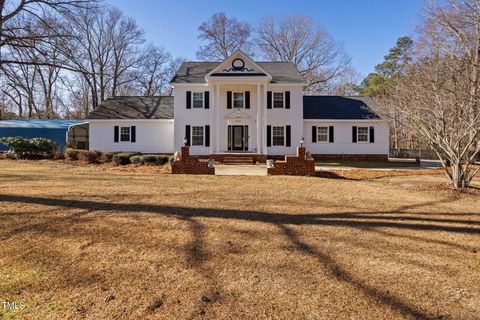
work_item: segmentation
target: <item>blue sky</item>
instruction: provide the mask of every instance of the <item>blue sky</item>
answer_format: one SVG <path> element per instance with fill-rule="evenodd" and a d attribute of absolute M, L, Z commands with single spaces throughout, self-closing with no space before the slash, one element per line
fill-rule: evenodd
<path fill-rule="evenodd" d="M 371 72 L 376 64 L 382 61 L 383 57 L 394 44 L 398 37 L 411 34 L 419 17 L 419 11 L 423 4 L 422 0 L 315 0 L 308 1 L 304 0 L 275 1 L 257 0 L 226 1 L 214 0 L 195 1 L 191 0 L 170 0 L 166 1 L 144 0 L 108 0 L 111 4 L 122 10 L 125 14 L 135 19 L 140 27 L 145 31 L 147 39 L 157 45 L 165 47 L 172 55 L 196 61 L 196 52 L 201 42 L 197 38 L 199 25 L 214 13 L 222 11 L 226 12 L 227 16 L 234 16 L 241 20 L 254 23 L 265 15 L 284 16 L 295 14 L 302 14 L 312 17 L 330 33 L 335 39 L 343 44 L 347 52 L 351 55 L 354 68 L 363 76 Z"/>

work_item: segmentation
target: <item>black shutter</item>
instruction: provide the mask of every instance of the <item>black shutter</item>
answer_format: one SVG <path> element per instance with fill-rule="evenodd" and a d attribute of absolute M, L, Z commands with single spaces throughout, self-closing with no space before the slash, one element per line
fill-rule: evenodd
<path fill-rule="evenodd" d="M 190 146 L 190 138 L 191 140 L 190 133 L 190 125 L 186 125 L 185 130 L 186 146 Z"/>
<path fill-rule="evenodd" d="M 286 127 L 286 147 L 290 147 L 291 145 L 291 127 L 292 126 L 288 125 Z"/>
<path fill-rule="evenodd" d="M 205 147 L 209 147 L 210 145 L 210 127 L 211 126 L 207 125 L 205 127 Z"/>
<path fill-rule="evenodd" d="M 272 93 L 271 91 L 267 91 L 267 109 L 272 109 Z"/>
<path fill-rule="evenodd" d="M 191 109 L 191 91 L 187 91 L 186 94 L 186 107 L 187 109 Z"/>
<path fill-rule="evenodd" d="M 131 134 L 131 139 L 130 141 L 134 143 L 135 141 L 136 143 L 136 126 L 131 126 L 131 130 L 130 128 Z"/>
<path fill-rule="evenodd" d="M 317 141 L 317 126 L 312 126 L 312 143 L 316 143 Z"/>
<path fill-rule="evenodd" d="M 228 127 L 228 150 L 229 152 L 232 148 L 231 139 L 232 141 L 232 127 L 230 124 Z"/>
<path fill-rule="evenodd" d="M 245 107 L 246 109 L 250 109 L 250 91 L 246 91 L 245 94 Z"/>
<path fill-rule="evenodd" d="M 267 147 L 271 147 L 272 132 L 271 132 L 272 130 L 271 125 L 267 125 Z"/>
<path fill-rule="evenodd" d="M 334 126 L 329 126 L 329 142 L 332 143 L 334 142 Z"/>
<path fill-rule="evenodd" d="M 286 91 L 285 94 L 285 107 L 286 109 L 290 109 L 290 91 Z"/>
<path fill-rule="evenodd" d="M 248 125 L 244 126 L 244 134 L 245 140 L 244 145 L 245 143 L 244 149 L 247 150 L 248 150 L 249 136 L 248 130 L 248 126 L 246 126 Z"/>
<path fill-rule="evenodd" d="M 352 128 L 352 141 L 353 143 L 357 143 L 357 128 L 358 127 L 354 126 Z"/>
<path fill-rule="evenodd" d="M 373 143 L 375 142 L 374 132 L 374 128 L 372 125 L 369 129 L 370 134 L 369 135 L 370 141 L 368 142 Z"/>
<path fill-rule="evenodd" d="M 231 91 L 227 91 L 227 109 L 232 109 L 232 93 Z"/>
<path fill-rule="evenodd" d="M 114 126 L 114 142 L 119 142 L 119 126 Z"/>
<path fill-rule="evenodd" d="M 205 109 L 209 109 L 209 101 L 210 103 L 209 96 L 209 91 L 205 91 L 204 94 L 204 107 Z"/>

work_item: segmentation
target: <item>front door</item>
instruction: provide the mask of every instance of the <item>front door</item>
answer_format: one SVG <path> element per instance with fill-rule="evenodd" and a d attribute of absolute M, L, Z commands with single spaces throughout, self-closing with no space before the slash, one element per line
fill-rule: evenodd
<path fill-rule="evenodd" d="M 228 126 L 228 136 L 229 134 L 228 148 L 229 150 L 238 151 L 244 151 L 248 150 L 248 126 L 238 125 L 231 125 L 233 126 Z"/>

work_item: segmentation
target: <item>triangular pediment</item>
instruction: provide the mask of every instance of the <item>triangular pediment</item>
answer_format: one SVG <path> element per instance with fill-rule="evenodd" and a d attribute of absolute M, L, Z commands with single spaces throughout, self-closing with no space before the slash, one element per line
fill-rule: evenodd
<path fill-rule="evenodd" d="M 264 77 L 270 80 L 272 79 L 271 75 L 268 73 L 251 59 L 250 57 L 240 50 L 237 50 L 229 57 L 222 62 L 208 74 L 206 76 L 206 81 L 208 78 L 225 77 L 236 77 L 234 76 L 243 77 Z"/>

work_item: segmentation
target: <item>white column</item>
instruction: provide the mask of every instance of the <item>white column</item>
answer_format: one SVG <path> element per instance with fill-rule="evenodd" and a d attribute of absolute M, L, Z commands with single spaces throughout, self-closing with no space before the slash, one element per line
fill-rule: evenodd
<path fill-rule="evenodd" d="M 263 114 L 264 112 L 263 121 L 263 125 L 261 130 L 263 131 L 262 135 L 263 139 L 263 153 L 266 154 L 267 154 L 267 136 L 266 131 L 268 123 L 267 114 L 267 86 L 266 82 L 263 86 L 264 90 L 263 91 Z"/>
<path fill-rule="evenodd" d="M 262 128 L 261 113 L 263 109 L 262 110 L 261 101 L 261 85 L 257 83 L 257 100 L 256 104 L 257 108 L 257 115 L 256 122 L 257 120 L 256 132 L 257 130 L 256 137 L 256 145 L 257 143 L 256 152 L 258 153 L 262 153 L 262 135 L 264 130 Z"/>
<path fill-rule="evenodd" d="M 211 131 L 210 142 L 209 153 L 213 153 L 214 151 L 214 140 L 212 139 L 212 135 L 216 127 L 215 124 L 215 116 L 217 107 L 216 102 L 215 88 L 211 85 L 208 86 L 208 90 L 210 93 L 210 100 L 211 100 L 209 112 L 209 122 Z"/>
<path fill-rule="evenodd" d="M 220 152 L 220 129 L 223 124 L 220 123 L 220 113 L 221 109 L 220 102 L 220 85 L 218 82 L 216 85 L 216 101 L 215 105 L 216 113 L 216 125 L 215 123 L 216 131 L 216 153 Z"/>

